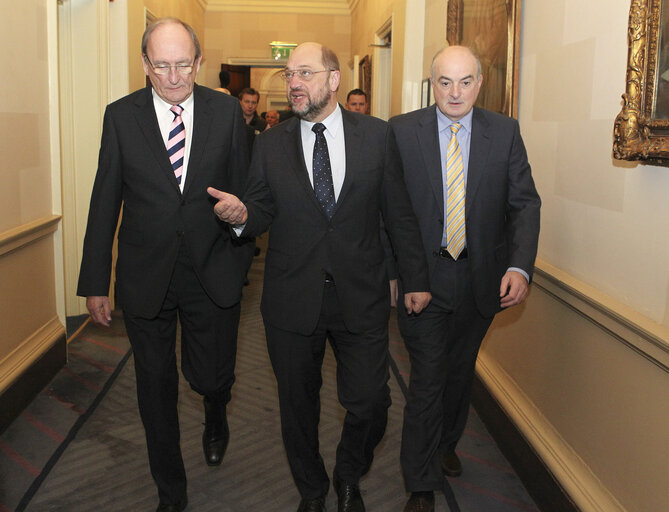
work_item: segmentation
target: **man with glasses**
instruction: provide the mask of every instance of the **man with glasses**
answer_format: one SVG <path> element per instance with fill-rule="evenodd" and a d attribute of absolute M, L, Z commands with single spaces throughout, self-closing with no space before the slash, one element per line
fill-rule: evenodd
<path fill-rule="evenodd" d="M 381 240 L 381 217 L 392 241 L 405 291 L 404 304 L 409 315 L 420 312 L 430 300 L 425 258 L 416 221 L 405 186 L 394 136 L 387 123 L 376 118 L 354 114 L 340 108 L 336 94 L 340 84 L 339 63 L 335 53 L 317 43 L 304 43 L 291 52 L 284 74 L 288 100 L 296 116 L 257 136 L 244 203 L 227 193 L 210 188 L 210 193 L 219 200 L 213 209 L 222 221 L 238 224 L 236 231 L 243 236 L 256 236 L 270 228 L 261 308 L 265 325 L 268 349 L 278 385 L 283 439 L 294 480 L 302 497 L 298 512 L 323 512 L 330 482 L 319 449 L 318 429 L 320 409 L 321 368 L 328 338 L 337 361 L 338 398 L 346 411 L 333 477 L 339 512 L 360 512 L 365 511 L 358 480 L 369 471 L 375 448 L 384 434 L 390 402 L 388 382 L 388 326 L 390 306 L 385 254 Z"/>
<path fill-rule="evenodd" d="M 210 186 L 240 194 L 247 176 L 248 158 L 242 113 L 237 99 L 194 84 L 201 61 L 200 45 L 192 28 L 178 19 L 166 18 L 149 25 L 142 39 L 142 63 L 151 85 L 109 105 L 105 113 L 98 169 L 93 188 L 77 294 L 85 297 L 93 321 L 109 327 L 111 319 L 109 292 L 113 240 L 121 207 L 123 211 L 118 237 L 118 256 L 115 289 L 134 355 L 139 410 L 145 428 L 151 473 L 156 483 L 160 501 L 157 511 L 183 511 L 187 505 L 186 478 L 181 452 L 177 409 L 178 379 L 175 350 L 178 317 L 181 327 L 181 370 L 194 391 L 204 396 L 205 426 L 202 441 L 207 465 L 220 465 L 229 439 L 226 410 L 233 382 L 242 285 L 253 254 L 253 242 L 231 237 L 229 227 L 212 213 L 213 201 L 205 190 Z"/>

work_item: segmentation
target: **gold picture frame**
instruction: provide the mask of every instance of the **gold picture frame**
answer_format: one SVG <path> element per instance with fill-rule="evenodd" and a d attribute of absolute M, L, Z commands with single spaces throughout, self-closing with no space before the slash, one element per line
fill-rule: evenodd
<path fill-rule="evenodd" d="M 625 160 L 644 161 L 651 164 L 669 165 L 669 6 L 666 13 L 663 9 L 663 0 L 631 0 L 628 31 L 628 50 L 626 86 L 623 96 L 623 108 L 615 120 L 614 131 L 613 155 L 615 159 Z"/>
<path fill-rule="evenodd" d="M 449 45 L 461 45 L 471 47 L 477 54 L 481 62 L 483 81 L 476 105 L 517 118 L 518 114 L 518 97 L 521 0 L 449 0 L 447 8 L 447 38 Z"/>

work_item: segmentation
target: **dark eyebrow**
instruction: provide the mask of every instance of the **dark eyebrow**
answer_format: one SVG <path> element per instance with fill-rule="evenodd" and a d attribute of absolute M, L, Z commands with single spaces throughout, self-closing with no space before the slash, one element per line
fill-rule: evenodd
<path fill-rule="evenodd" d="M 443 76 L 443 75 L 439 77 L 439 80 L 447 80 L 452 82 L 456 80 L 446 76 Z M 460 79 L 459 81 L 461 81 L 469 79 L 474 79 L 474 76 L 470 74 Z"/>

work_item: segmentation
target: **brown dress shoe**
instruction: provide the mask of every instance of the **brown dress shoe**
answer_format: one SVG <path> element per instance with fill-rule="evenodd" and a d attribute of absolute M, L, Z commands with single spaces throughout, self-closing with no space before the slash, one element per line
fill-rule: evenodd
<path fill-rule="evenodd" d="M 430 490 L 425 492 L 413 492 L 410 497 L 405 507 L 403 512 L 434 512 L 434 493 Z"/>
<path fill-rule="evenodd" d="M 462 473 L 462 465 L 460 460 L 454 450 L 452 452 L 442 455 L 440 459 L 442 469 L 445 475 L 451 477 L 459 477 Z"/>

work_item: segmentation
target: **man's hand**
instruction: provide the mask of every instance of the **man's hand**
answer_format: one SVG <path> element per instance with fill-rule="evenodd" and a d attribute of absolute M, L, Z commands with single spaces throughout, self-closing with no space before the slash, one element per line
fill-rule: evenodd
<path fill-rule="evenodd" d="M 430 302 L 432 297 L 430 292 L 413 292 L 404 294 L 405 304 L 408 315 L 413 313 L 417 314 L 421 312 Z"/>
<path fill-rule="evenodd" d="M 398 286 L 397 279 L 394 279 L 389 281 L 390 293 L 390 303 L 391 307 L 397 307 L 398 293 Z"/>
<path fill-rule="evenodd" d="M 214 207 L 214 212 L 221 221 L 234 225 L 244 224 L 246 221 L 248 216 L 246 207 L 236 196 L 216 189 L 212 187 L 208 187 L 207 190 L 208 194 L 218 200 L 218 201 Z"/>
<path fill-rule="evenodd" d="M 525 277 L 521 273 L 510 270 L 506 272 L 501 281 L 500 292 L 500 304 L 502 308 L 506 308 L 520 304 L 524 301 L 527 296 L 529 289 L 528 283 Z"/>
<path fill-rule="evenodd" d="M 86 306 L 93 321 L 98 324 L 109 328 L 111 321 L 111 305 L 108 296 L 90 296 L 86 298 Z"/>

